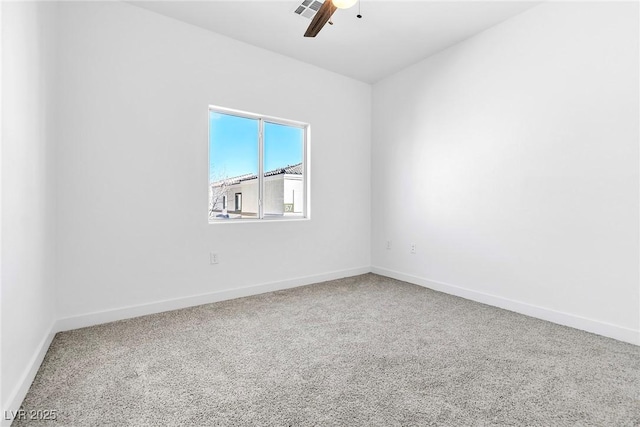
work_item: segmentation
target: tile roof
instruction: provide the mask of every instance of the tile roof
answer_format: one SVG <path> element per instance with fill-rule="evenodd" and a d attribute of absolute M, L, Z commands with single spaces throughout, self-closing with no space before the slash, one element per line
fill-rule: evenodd
<path fill-rule="evenodd" d="M 265 172 L 265 176 L 272 176 L 282 174 L 294 174 L 301 175 L 302 173 L 302 163 L 299 163 L 295 165 L 289 165 L 283 168 L 276 169 L 271 171 Z"/>
<path fill-rule="evenodd" d="M 302 162 L 294 165 L 288 165 L 284 167 L 265 172 L 265 176 L 274 176 L 282 174 L 287 174 L 302 175 L 303 169 Z M 214 182 L 211 185 L 214 187 L 218 187 L 224 184 L 229 185 L 237 184 L 244 181 L 247 181 L 258 178 L 256 174 L 245 174 L 225 179 Z"/>

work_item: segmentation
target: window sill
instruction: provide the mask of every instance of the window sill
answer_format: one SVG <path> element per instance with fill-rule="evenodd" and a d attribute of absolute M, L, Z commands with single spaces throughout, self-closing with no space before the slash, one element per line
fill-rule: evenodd
<path fill-rule="evenodd" d="M 266 218 L 262 219 L 252 218 L 223 219 L 219 220 L 208 220 L 209 225 L 216 224 L 231 224 L 254 223 L 285 222 L 293 222 L 310 221 L 310 218 L 306 217 L 301 217 L 297 218 Z"/>

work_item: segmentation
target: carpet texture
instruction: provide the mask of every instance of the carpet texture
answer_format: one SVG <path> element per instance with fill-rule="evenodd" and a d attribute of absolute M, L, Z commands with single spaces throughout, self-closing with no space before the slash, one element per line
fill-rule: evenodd
<path fill-rule="evenodd" d="M 268 426 L 469 426 L 506 425 L 529 426 L 640 426 L 640 347 L 557 325 L 372 274 L 116 322 L 57 334 L 23 404 L 25 410 L 57 410 L 57 422 L 15 420 L 13 425 L 122 426 Z"/>

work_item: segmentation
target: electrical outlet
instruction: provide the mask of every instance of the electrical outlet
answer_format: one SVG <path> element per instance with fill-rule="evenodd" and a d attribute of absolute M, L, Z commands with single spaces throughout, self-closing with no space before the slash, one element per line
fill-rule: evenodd
<path fill-rule="evenodd" d="M 391 240 L 387 240 L 386 245 L 386 249 L 389 250 L 392 248 L 392 242 Z"/>
<path fill-rule="evenodd" d="M 217 253 L 210 252 L 210 264 L 218 264 L 219 262 L 219 257 Z"/>
<path fill-rule="evenodd" d="M 412 254 L 416 254 L 416 244 L 411 244 L 410 247 L 410 253 Z"/>

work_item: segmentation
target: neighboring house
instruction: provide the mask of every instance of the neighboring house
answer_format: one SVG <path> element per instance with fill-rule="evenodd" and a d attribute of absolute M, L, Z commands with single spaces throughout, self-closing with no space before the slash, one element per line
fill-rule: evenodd
<path fill-rule="evenodd" d="M 304 202 L 303 185 L 303 170 L 302 163 L 265 172 L 264 205 L 264 216 L 302 215 Z M 221 213 L 225 208 L 230 216 L 255 217 L 258 212 L 258 182 L 256 174 L 247 174 L 217 181 L 210 184 L 210 214 Z"/>

